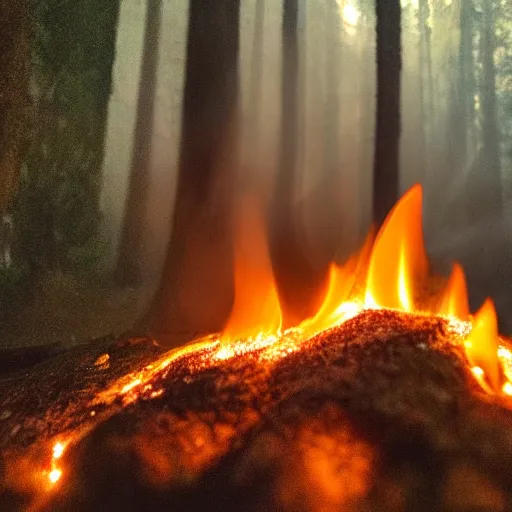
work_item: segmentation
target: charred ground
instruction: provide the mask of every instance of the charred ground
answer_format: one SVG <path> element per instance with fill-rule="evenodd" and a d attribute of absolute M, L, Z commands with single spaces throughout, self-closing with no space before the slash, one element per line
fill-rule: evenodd
<path fill-rule="evenodd" d="M 152 399 L 142 393 L 140 399 L 124 407 L 121 396 L 109 404 L 92 405 L 98 392 L 112 384 L 118 377 L 142 367 L 163 353 L 151 339 L 116 342 L 105 340 L 1 380 L 1 444 L 3 451 L 3 480 L 0 497 L 3 510 L 22 510 L 35 503 L 38 510 L 313 510 L 508 510 L 512 504 L 512 412 L 482 395 L 473 380 L 456 334 L 445 320 L 384 311 L 368 311 L 301 344 L 300 349 L 272 362 L 257 351 L 205 366 L 196 364 L 198 353 L 186 354 L 152 379 L 152 390 L 162 394 Z M 36 460 L 51 437 L 85 427 L 91 428 L 66 453 L 62 462 L 64 473 L 53 493 L 39 494 L 22 480 L 19 460 Z M 102 354 L 109 354 L 108 367 L 95 364 Z M 18 482 L 10 469 L 18 464 Z"/>

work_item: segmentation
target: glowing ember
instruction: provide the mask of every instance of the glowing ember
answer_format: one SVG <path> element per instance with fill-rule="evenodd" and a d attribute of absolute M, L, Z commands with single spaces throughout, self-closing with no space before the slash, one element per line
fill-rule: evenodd
<path fill-rule="evenodd" d="M 49 479 L 52 484 L 54 484 L 60 479 L 62 475 L 62 471 L 58 469 L 54 469 L 50 471 L 49 475 Z"/>
<path fill-rule="evenodd" d="M 66 446 L 66 444 L 58 440 L 53 446 L 52 452 L 51 467 L 50 471 L 47 473 L 50 484 L 55 484 L 61 478 L 62 474 L 62 469 L 58 465 L 58 460 L 63 456 Z"/>
<path fill-rule="evenodd" d="M 62 442 L 58 442 L 54 445 L 53 450 L 53 457 L 54 459 L 58 459 L 63 455 L 65 447 Z"/>

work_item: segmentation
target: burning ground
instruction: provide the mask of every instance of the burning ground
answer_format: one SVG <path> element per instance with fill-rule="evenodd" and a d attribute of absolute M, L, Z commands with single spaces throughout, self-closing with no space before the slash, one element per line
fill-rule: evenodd
<path fill-rule="evenodd" d="M 100 353 L 89 349 L 44 364 L 26 376 L 11 377 L 2 381 L 3 413 L 2 430 L 3 466 L 2 510 L 26 509 L 30 503 L 37 510 L 340 510 L 506 510 L 512 497 L 512 415 L 504 402 L 489 399 L 475 382 L 464 354 L 462 337 L 447 320 L 386 311 L 366 311 L 339 326 L 300 343 L 300 348 L 276 356 L 274 344 L 227 359 L 216 358 L 208 346 L 178 357 L 130 391 L 113 383 L 114 394 L 99 405 L 97 393 L 123 372 L 140 368 L 143 361 L 155 360 L 159 349 L 148 339 L 131 346 L 105 346 L 110 368 L 94 365 Z M 52 469 L 63 472 L 53 485 L 50 480 Z M 55 443 L 62 443 L 64 454 L 52 452 Z M 60 396 L 48 396 L 48 389 L 62 389 Z M 14 412 L 5 418 L 7 407 Z"/>
<path fill-rule="evenodd" d="M 5 510 L 284 510 L 288 511 L 373 510 L 509 510 L 512 505 L 512 426 L 509 340 L 499 337 L 493 303 L 487 300 L 476 314 L 469 315 L 463 270 L 456 264 L 448 281 L 427 280 L 428 266 L 421 236 L 421 189 L 413 188 L 395 207 L 375 239 L 370 237 L 360 253 L 341 266 L 332 264 L 322 306 L 314 316 L 285 331 L 264 244 L 251 251 L 247 244 L 259 237 L 249 236 L 238 249 L 247 255 L 237 266 L 235 280 L 236 297 L 231 317 L 223 332 L 167 353 L 152 339 L 102 340 L 0 380 L 0 436 L 1 458 L 0 509 Z"/>

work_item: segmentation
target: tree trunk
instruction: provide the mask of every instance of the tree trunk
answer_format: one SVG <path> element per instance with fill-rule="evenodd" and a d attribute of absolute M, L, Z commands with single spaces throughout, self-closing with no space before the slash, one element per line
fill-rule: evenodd
<path fill-rule="evenodd" d="M 495 40 L 495 27 L 494 4 L 493 0 L 482 0 L 483 14 L 481 40 L 481 51 L 483 72 L 481 88 L 482 126 L 482 151 L 480 172 L 485 173 L 485 182 L 488 193 L 487 212 L 481 213 L 502 213 L 502 192 L 500 150 L 500 136 L 497 119 L 496 96 L 496 72 L 494 62 Z"/>
<path fill-rule="evenodd" d="M 324 175 L 322 182 L 322 193 L 318 196 L 320 200 L 316 207 L 321 216 L 321 225 L 323 233 L 320 233 L 319 239 L 326 262 L 333 260 L 336 253 L 338 240 L 350 241 L 344 237 L 349 229 L 342 233 L 343 226 L 349 224 L 340 218 L 340 209 L 336 206 L 340 195 L 341 156 L 340 147 L 341 140 L 340 135 L 341 75 L 340 71 L 341 63 L 341 44 L 342 30 L 340 21 L 339 6 L 337 0 L 326 0 L 324 10 L 325 19 L 326 63 L 324 109 L 324 160 L 322 168 Z"/>
<path fill-rule="evenodd" d="M 467 0 L 463 2 L 465 11 L 465 25 L 464 34 L 466 51 L 465 56 L 466 60 L 464 64 L 466 92 L 464 99 L 466 103 L 467 123 L 468 151 L 467 155 L 468 161 L 472 161 L 474 157 L 475 149 L 477 145 L 477 138 L 475 118 L 475 98 L 476 90 L 475 67 L 473 54 L 474 48 L 474 9 L 473 0 Z"/>
<path fill-rule="evenodd" d="M 249 118 L 251 125 L 251 144 L 253 148 L 259 149 L 260 123 L 260 117 L 262 104 L 263 80 L 263 42 L 264 26 L 265 0 L 256 0 L 254 34 L 251 55 L 251 78 L 249 90 Z"/>
<path fill-rule="evenodd" d="M 453 127 L 456 138 L 455 143 L 452 149 L 455 153 L 456 168 L 452 171 L 465 173 L 468 163 L 468 136 L 470 120 L 468 99 L 469 93 L 467 79 L 468 73 L 467 68 L 472 65 L 472 37 L 470 20 L 471 18 L 471 6 L 468 0 L 464 0 L 460 2 L 459 13 L 459 41 L 458 74 L 457 85 L 455 126 Z"/>
<path fill-rule="evenodd" d="M 171 234 L 160 283 L 151 306 L 141 325 L 165 341 L 178 332 L 195 332 L 219 330 L 225 322 L 233 301 L 232 242 L 232 211 L 234 164 L 231 160 L 235 151 L 235 137 L 238 88 L 238 67 L 240 0 L 190 0 L 186 76 L 183 106 L 183 121 L 180 164 Z"/>
<path fill-rule="evenodd" d="M 430 29 L 428 25 L 429 11 L 428 0 L 419 0 L 418 18 L 419 28 L 419 84 L 418 97 L 420 111 L 419 142 L 418 171 L 419 181 L 425 185 L 428 174 L 429 163 L 427 161 L 427 155 L 425 148 L 427 144 L 428 124 L 429 116 L 431 115 L 429 89 L 428 81 L 430 77 L 428 72 L 429 66 L 428 64 L 429 56 L 428 46 L 430 45 Z"/>
<path fill-rule="evenodd" d="M 400 87 L 401 65 L 401 13 L 400 0 L 376 0 L 376 23 L 377 41 L 376 50 L 377 72 L 377 106 L 374 163 L 373 190 L 373 220 L 376 225 L 380 225 L 389 211 L 398 199 L 399 191 L 399 160 L 400 120 Z"/>
<path fill-rule="evenodd" d="M 299 72 L 298 31 L 298 0 L 283 0 L 282 40 L 281 140 L 280 161 L 270 215 L 270 252 L 284 319 L 284 327 L 295 324 L 309 315 L 312 310 L 312 302 L 318 282 L 304 251 L 304 239 L 301 235 L 295 214 L 293 203 L 297 182 L 298 165 L 299 107 L 298 84 Z"/>
<path fill-rule="evenodd" d="M 7 209 L 11 198 L 16 188 L 23 159 L 24 150 L 27 142 L 27 129 L 30 100 L 29 95 L 30 61 L 30 44 L 28 4 L 26 0 L 0 0 L 0 220 Z"/>
<path fill-rule="evenodd" d="M 141 284 L 144 255 L 144 244 L 145 222 L 151 166 L 151 153 L 153 133 L 154 108 L 157 78 L 159 41 L 162 7 L 162 0 L 148 0 L 147 4 L 146 19 L 141 74 L 138 97 L 136 125 L 135 129 L 129 186 L 126 202 L 122 233 L 115 275 L 117 283 L 122 286 L 136 286 Z"/>

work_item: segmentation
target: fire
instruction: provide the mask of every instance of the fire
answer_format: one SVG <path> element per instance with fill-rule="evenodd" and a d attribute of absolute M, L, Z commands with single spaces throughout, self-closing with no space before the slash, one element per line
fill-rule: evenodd
<path fill-rule="evenodd" d="M 47 474 L 49 482 L 52 485 L 56 484 L 62 476 L 63 472 L 59 465 L 59 460 L 63 455 L 66 448 L 67 444 L 61 441 L 57 441 L 53 446 L 52 452 L 51 465 L 50 469 Z"/>
<path fill-rule="evenodd" d="M 253 201 L 246 201 L 236 229 L 235 258 L 235 296 L 231 315 L 222 333 L 205 337 L 193 343 L 168 352 L 151 364 L 122 378 L 97 395 L 90 405 L 109 404 L 120 397 L 124 406 L 141 398 L 154 399 L 165 393 L 163 389 L 154 388 L 156 376 L 170 370 L 173 364 L 188 358 L 186 364 L 193 370 L 204 369 L 234 357 L 249 353 L 257 354 L 261 364 L 269 365 L 301 348 L 301 344 L 316 334 L 336 326 L 366 309 L 378 308 L 399 310 L 415 314 L 446 317 L 464 348 L 470 372 L 485 392 L 505 398 L 512 396 L 512 350 L 499 344 L 496 311 L 491 300 L 487 299 L 478 312 L 470 316 L 466 281 L 462 267 L 456 262 L 442 292 L 433 302 L 432 310 L 426 311 L 417 305 L 428 282 L 429 264 L 424 245 L 422 229 L 422 189 L 416 184 L 402 198 L 391 211 L 376 236 L 371 231 L 360 251 L 342 265 L 333 263 L 329 266 L 324 299 L 316 314 L 293 328 L 282 333 L 282 314 L 265 236 L 263 219 Z M 64 474 L 59 463 L 67 445 L 59 440 L 53 446 L 50 468 L 44 473 L 52 485 L 58 482 Z M 91 418 L 96 414 L 91 409 Z"/>
<path fill-rule="evenodd" d="M 472 373 L 484 389 L 491 393 L 512 395 L 512 383 L 503 377 L 503 357 L 499 357 L 496 314 L 492 302 L 488 300 L 470 322 L 467 288 L 463 268 L 456 262 L 441 296 L 435 302 L 437 307 L 427 311 L 421 309 L 417 304 L 428 283 L 429 265 L 423 238 L 422 215 L 422 190 L 420 185 L 413 185 L 390 211 L 375 239 L 371 232 L 360 252 L 352 257 L 342 266 L 332 262 L 329 268 L 325 296 L 316 314 L 285 333 L 281 333 L 281 312 L 262 223 L 254 203 L 247 203 L 237 230 L 235 261 L 235 300 L 230 318 L 221 336 L 223 342 L 215 357 L 222 360 L 273 344 L 293 334 L 297 343 L 327 329 L 331 328 L 367 309 L 384 308 L 419 314 L 446 316 L 463 337 L 470 331 L 464 345 Z M 269 352 L 279 359 L 283 352 L 277 349 Z M 361 273 L 364 283 L 361 287 Z"/>
<path fill-rule="evenodd" d="M 438 313 L 445 316 L 454 317 L 466 321 L 469 317 L 469 308 L 466 281 L 463 269 L 457 262 L 453 266 L 452 272 L 445 289 L 441 306 Z"/>
<path fill-rule="evenodd" d="M 245 198 L 243 210 L 238 218 L 235 235 L 235 294 L 234 303 L 230 317 L 222 333 L 221 338 L 227 340 L 255 338 L 262 335 L 275 335 L 281 331 L 282 317 L 278 296 L 273 276 L 271 263 L 265 233 L 263 220 L 259 213 L 256 203 L 250 198 Z"/>
<path fill-rule="evenodd" d="M 466 354 L 471 364 L 475 367 L 483 369 L 483 373 L 479 377 L 479 381 L 485 388 L 489 384 L 492 392 L 499 392 L 501 387 L 502 375 L 502 370 L 498 358 L 498 338 L 497 317 L 494 305 L 490 299 L 487 299 L 477 313 L 476 313 L 472 322 L 473 326 L 471 331 L 464 343 Z M 486 378 L 488 384 L 483 385 L 480 381 Z"/>
<path fill-rule="evenodd" d="M 465 339 L 464 347 L 471 372 L 484 390 L 492 394 L 512 396 L 512 353 L 507 347 L 499 346 L 496 315 L 492 302 L 488 300 L 474 318 L 470 317 L 465 276 L 461 266 L 456 263 L 441 295 L 434 300 L 432 310 L 425 310 L 417 305 L 428 283 L 429 264 L 424 244 L 422 224 L 422 190 L 420 185 L 415 185 L 405 193 L 388 215 L 376 236 L 371 231 L 361 249 L 343 265 L 332 263 L 329 267 L 324 299 L 316 314 L 293 328 L 281 333 L 282 315 L 265 235 L 264 223 L 255 201 L 247 197 L 236 227 L 235 248 L 235 295 L 231 315 L 222 333 L 208 337 L 164 355 L 161 359 L 137 372 L 126 376 L 98 396 L 92 405 L 111 402 L 120 395 L 124 404 L 130 403 L 142 396 L 156 397 L 162 393 L 152 387 L 151 381 L 157 374 L 166 370 L 171 363 L 194 353 L 194 365 L 204 368 L 237 356 L 258 352 L 261 363 L 270 364 L 298 349 L 302 342 L 359 314 L 362 310 L 379 308 L 399 310 L 415 314 L 441 316 L 446 317 L 457 336 Z"/>
<path fill-rule="evenodd" d="M 428 269 L 428 263 L 422 235 L 422 191 L 420 185 L 414 185 L 402 198 L 390 212 L 378 234 L 372 251 L 369 264 L 365 302 L 367 306 L 395 309 L 411 312 L 415 310 L 414 284 L 422 284 L 426 277 Z"/>

